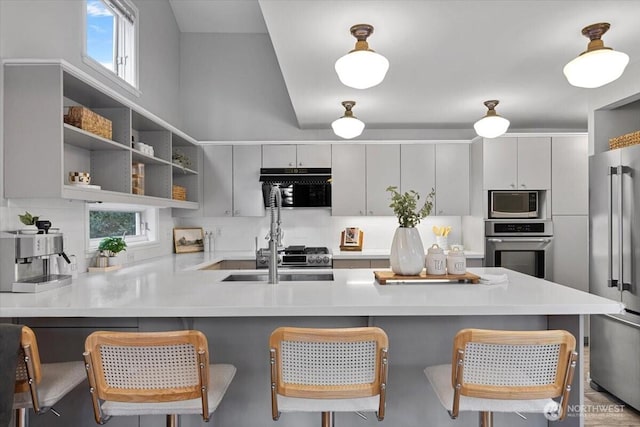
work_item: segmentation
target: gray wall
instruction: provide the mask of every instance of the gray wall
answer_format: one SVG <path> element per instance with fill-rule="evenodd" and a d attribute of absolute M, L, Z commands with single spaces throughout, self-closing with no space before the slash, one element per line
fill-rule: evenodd
<path fill-rule="evenodd" d="M 84 23 L 84 0 L 0 0 L 2 11 L 0 23 L 0 51 L 3 58 L 61 58 L 76 66 L 112 88 L 119 93 L 180 129 L 182 115 L 177 101 L 179 93 L 179 30 L 168 0 L 133 0 L 139 10 L 139 77 L 141 94 L 139 98 L 121 87 L 83 63 L 82 59 Z"/>

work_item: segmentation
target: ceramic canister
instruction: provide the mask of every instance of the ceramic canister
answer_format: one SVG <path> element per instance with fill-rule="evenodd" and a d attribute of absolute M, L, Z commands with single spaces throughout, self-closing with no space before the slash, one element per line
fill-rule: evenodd
<path fill-rule="evenodd" d="M 461 275 L 466 273 L 466 258 L 463 252 L 458 249 L 459 248 L 454 248 L 448 253 L 446 261 L 448 274 L 455 275 Z"/>
<path fill-rule="evenodd" d="M 446 258 L 443 249 L 436 244 L 434 244 L 428 249 L 426 259 L 426 271 L 428 275 L 442 275 L 446 274 Z"/>

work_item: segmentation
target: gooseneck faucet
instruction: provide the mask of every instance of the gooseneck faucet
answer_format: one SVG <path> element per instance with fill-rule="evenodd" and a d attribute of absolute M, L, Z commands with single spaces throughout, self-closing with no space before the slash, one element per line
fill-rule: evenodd
<path fill-rule="evenodd" d="M 282 248 L 281 211 L 281 206 L 282 202 L 280 189 L 278 185 L 272 185 L 270 193 L 270 201 L 269 205 L 270 209 L 270 231 L 268 236 L 269 242 L 269 284 L 278 284 L 278 251 Z M 277 210 L 277 219 L 276 216 L 276 208 Z"/>

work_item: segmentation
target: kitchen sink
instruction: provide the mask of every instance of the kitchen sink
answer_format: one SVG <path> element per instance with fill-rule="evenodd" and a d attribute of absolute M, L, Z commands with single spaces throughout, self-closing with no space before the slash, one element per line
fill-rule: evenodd
<path fill-rule="evenodd" d="M 279 281 L 283 282 L 302 281 L 300 282 L 319 281 L 333 281 L 334 277 L 333 273 L 319 273 L 279 273 L 278 276 Z M 228 275 L 221 282 L 261 282 L 268 283 L 268 273 L 250 273 L 246 274 L 238 273 Z"/>

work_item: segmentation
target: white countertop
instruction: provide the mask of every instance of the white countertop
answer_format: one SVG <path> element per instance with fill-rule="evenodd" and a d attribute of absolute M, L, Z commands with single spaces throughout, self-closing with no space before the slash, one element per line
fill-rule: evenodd
<path fill-rule="evenodd" d="M 426 316 L 453 315 L 538 315 L 619 313 L 623 307 L 620 303 L 502 268 L 469 268 L 477 275 L 507 273 L 509 278 L 508 285 L 431 284 L 380 285 L 375 282 L 372 269 L 303 270 L 310 271 L 334 272 L 334 282 L 284 282 L 274 285 L 252 282 L 221 282 L 229 273 L 246 273 L 250 270 L 194 270 L 229 257 L 238 259 L 227 253 L 194 253 L 168 256 L 142 262 L 113 272 L 82 274 L 70 285 L 62 288 L 33 294 L 0 293 L 0 317 L 248 317 L 271 316 Z"/>

